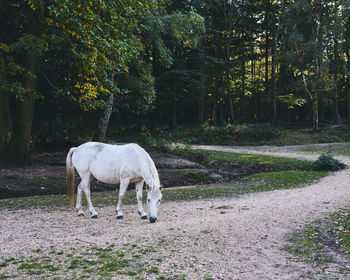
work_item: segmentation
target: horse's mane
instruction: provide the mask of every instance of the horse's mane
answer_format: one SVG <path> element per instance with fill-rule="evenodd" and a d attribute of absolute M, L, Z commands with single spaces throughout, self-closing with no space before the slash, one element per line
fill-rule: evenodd
<path fill-rule="evenodd" d="M 154 163 L 148 153 L 147 154 L 146 152 L 150 167 L 150 173 L 143 177 L 146 183 L 151 189 L 152 190 L 160 187 L 160 181 L 158 172 Z"/>

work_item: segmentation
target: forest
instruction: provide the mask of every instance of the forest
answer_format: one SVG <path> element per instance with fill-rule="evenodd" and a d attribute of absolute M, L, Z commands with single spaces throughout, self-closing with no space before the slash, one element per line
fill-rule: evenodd
<path fill-rule="evenodd" d="M 77 141 L 88 135 L 103 142 L 111 129 L 138 127 L 162 127 L 167 128 L 209 125 L 213 126 L 267 123 L 276 126 L 285 124 L 306 125 L 316 132 L 322 123 L 342 124 L 350 121 L 350 3 L 346 0 L 327 1 L 323 0 L 227 0 L 179 0 L 173 1 L 157 0 L 82 0 L 78 1 L 60 0 L 1 0 L 0 12 L 0 153 L 4 156 L 29 157 L 32 147 L 49 143 L 53 145 Z"/>

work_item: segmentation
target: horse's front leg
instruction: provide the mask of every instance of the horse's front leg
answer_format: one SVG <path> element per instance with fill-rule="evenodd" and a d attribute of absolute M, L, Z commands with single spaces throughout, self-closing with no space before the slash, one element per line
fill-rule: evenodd
<path fill-rule="evenodd" d="M 142 219 L 147 219 L 147 215 L 143 208 L 142 201 L 142 195 L 144 180 L 139 181 L 141 182 L 136 183 L 135 190 L 136 188 L 136 195 L 138 206 L 138 212 L 141 216 Z"/>
<path fill-rule="evenodd" d="M 89 210 L 91 214 L 91 217 L 97 219 L 98 217 L 98 215 L 93 206 L 92 203 L 90 196 L 90 183 L 92 178 L 90 175 L 90 178 L 89 178 L 84 186 L 84 188 L 83 190 L 86 197 L 87 202 L 88 204 Z"/>
<path fill-rule="evenodd" d="M 117 215 L 117 219 L 123 219 L 123 212 L 121 211 L 122 201 L 124 197 L 128 186 L 130 182 L 130 179 L 126 178 L 122 178 L 120 182 L 119 196 L 117 205 L 116 209 Z"/>

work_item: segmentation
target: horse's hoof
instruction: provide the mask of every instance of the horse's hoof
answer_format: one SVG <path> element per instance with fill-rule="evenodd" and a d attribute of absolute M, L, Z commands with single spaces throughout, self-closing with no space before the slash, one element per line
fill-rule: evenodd
<path fill-rule="evenodd" d="M 78 217 L 84 216 L 84 213 L 80 213 L 79 212 Z"/>
<path fill-rule="evenodd" d="M 93 215 L 92 218 L 94 219 L 98 219 L 98 215 Z"/>
<path fill-rule="evenodd" d="M 123 217 L 121 214 L 121 216 L 117 216 L 117 220 L 118 218 L 119 220 L 124 218 Z"/>
<path fill-rule="evenodd" d="M 147 215 L 143 215 L 145 216 L 141 216 L 141 219 L 147 220 L 148 219 Z"/>

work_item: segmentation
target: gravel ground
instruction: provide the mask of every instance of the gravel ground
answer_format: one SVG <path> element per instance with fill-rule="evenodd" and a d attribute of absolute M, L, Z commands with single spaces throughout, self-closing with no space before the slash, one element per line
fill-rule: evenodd
<path fill-rule="evenodd" d="M 52 245 L 62 250 L 81 245 L 104 245 L 108 242 L 115 243 L 117 247 L 126 242 L 144 245 L 156 244 L 160 240 L 164 240 L 167 245 L 159 250 L 159 254 L 164 260 L 159 267 L 160 271 L 169 275 L 180 274 L 187 275 L 186 279 L 204 279 L 208 277 L 215 279 L 235 279 L 239 280 L 272 279 L 308 279 L 316 271 L 311 265 L 294 261 L 288 253 L 280 249 L 287 244 L 286 235 L 299 229 L 305 224 L 347 205 L 350 199 L 350 169 L 334 173 L 315 184 L 304 188 L 251 194 L 232 198 L 219 198 L 187 202 L 169 202 L 161 205 L 158 221 L 154 224 L 141 220 L 136 212 L 136 205 L 123 206 L 124 220 L 116 220 L 114 206 L 95 208 L 99 214 L 98 220 L 87 217 L 77 217 L 73 211 L 55 210 L 34 210 L 0 211 L 0 262 L 10 256 L 30 256 L 33 249 L 49 250 Z M 305 158 L 310 156 L 293 152 L 277 151 L 278 156 Z M 344 279 L 335 266 L 324 272 L 334 279 Z M 350 165 L 350 159 L 342 157 L 343 162 Z M 215 147 L 220 150 L 227 150 L 227 147 Z M 258 152 L 265 154 L 277 154 L 272 152 Z M 234 149 L 235 153 L 246 149 Z"/>

